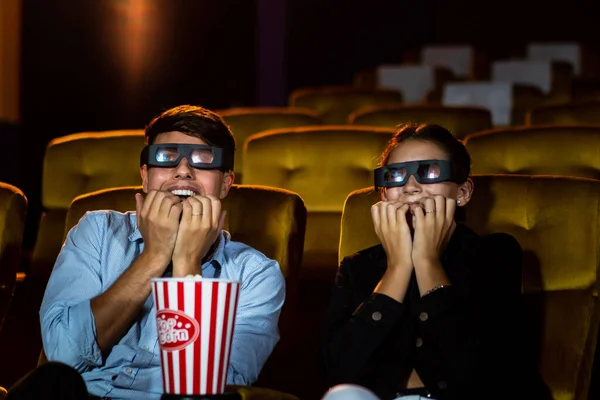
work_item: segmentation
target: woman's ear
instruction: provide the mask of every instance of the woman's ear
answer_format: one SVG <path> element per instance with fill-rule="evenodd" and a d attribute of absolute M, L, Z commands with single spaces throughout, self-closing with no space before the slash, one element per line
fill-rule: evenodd
<path fill-rule="evenodd" d="M 464 183 L 459 186 L 457 197 L 457 206 L 462 207 L 466 205 L 470 201 L 474 188 L 474 183 L 472 179 L 468 178 Z"/>

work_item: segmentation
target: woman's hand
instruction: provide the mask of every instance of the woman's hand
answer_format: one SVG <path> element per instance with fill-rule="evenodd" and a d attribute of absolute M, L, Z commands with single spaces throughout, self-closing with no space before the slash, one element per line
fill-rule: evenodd
<path fill-rule="evenodd" d="M 412 255 L 411 257 L 413 246 L 410 228 L 407 221 L 407 213 L 409 213 L 410 206 L 397 201 L 381 201 L 372 206 L 371 213 L 375 231 L 386 253 L 388 260 L 388 269 L 408 269 L 412 270 L 413 266 Z"/>
<path fill-rule="evenodd" d="M 433 197 L 425 197 L 420 200 L 420 204 L 411 205 L 411 209 L 414 214 L 416 223 L 412 251 L 412 259 L 413 265 L 417 268 L 422 265 L 431 265 L 439 263 L 440 257 L 455 227 L 454 216 L 456 205 L 456 200 L 445 197 L 441 195 L 437 195 Z"/>

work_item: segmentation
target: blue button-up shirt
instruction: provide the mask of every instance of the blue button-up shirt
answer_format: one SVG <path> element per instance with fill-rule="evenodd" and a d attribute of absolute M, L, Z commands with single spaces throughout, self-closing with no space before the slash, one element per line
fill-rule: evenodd
<path fill-rule="evenodd" d="M 89 300 L 106 291 L 122 274 L 140 254 L 144 247 L 142 237 L 137 227 L 135 212 L 89 211 L 68 234 L 47 286 L 40 312 L 43 345 L 48 360 L 66 363 L 77 369 L 85 380 L 90 394 L 101 397 L 136 399 L 160 398 L 163 389 L 153 296 L 147 298 L 139 317 L 105 359 L 96 341 L 96 327 Z M 229 233 L 222 231 L 217 247 L 210 259 L 202 266 L 202 277 L 241 280 L 240 292 L 227 380 L 228 384 L 249 385 L 256 380 L 261 369 L 279 339 L 278 321 L 285 294 L 284 280 L 278 264 L 253 248 L 231 240 Z"/>

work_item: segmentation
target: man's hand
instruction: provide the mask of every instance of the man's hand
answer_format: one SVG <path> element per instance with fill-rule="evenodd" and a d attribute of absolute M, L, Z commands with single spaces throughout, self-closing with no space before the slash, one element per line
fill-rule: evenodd
<path fill-rule="evenodd" d="M 175 246 L 179 225 L 179 220 L 183 210 L 183 206 L 180 198 L 167 191 L 159 190 L 152 190 L 147 195 L 145 200 L 141 194 L 136 194 L 136 202 L 137 224 L 144 241 L 144 249 L 143 254 L 156 261 L 156 264 L 164 265 L 163 271 L 158 271 L 158 275 L 162 274 L 171 260 Z"/>
<path fill-rule="evenodd" d="M 182 216 L 178 231 L 172 258 L 173 262 L 173 277 L 184 277 L 188 275 L 197 275 L 201 274 L 202 261 L 206 256 L 210 249 L 217 239 L 224 226 L 226 212 L 222 210 L 221 202 L 217 197 L 210 195 L 204 196 L 196 195 L 184 200 L 182 204 L 183 208 Z"/>

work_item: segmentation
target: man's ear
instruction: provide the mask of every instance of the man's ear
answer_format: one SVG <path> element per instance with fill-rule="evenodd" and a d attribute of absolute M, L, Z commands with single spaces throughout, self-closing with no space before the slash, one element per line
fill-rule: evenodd
<path fill-rule="evenodd" d="M 385 189 L 386 188 L 380 188 L 379 191 L 380 191 L 380 195 L 381 201 L 387 201 L 386 193 L 387 193 Z"/>
<path fill-rule="evenodd" d="M 234 172 L 233 171 L 229 171 L 224 173 L 223 174 L 223 178 L 221 184 L 221 186 L 220 199 L 224 199 L 227 195 L 230 189 L 234 182 L 235 176 Z"/>

